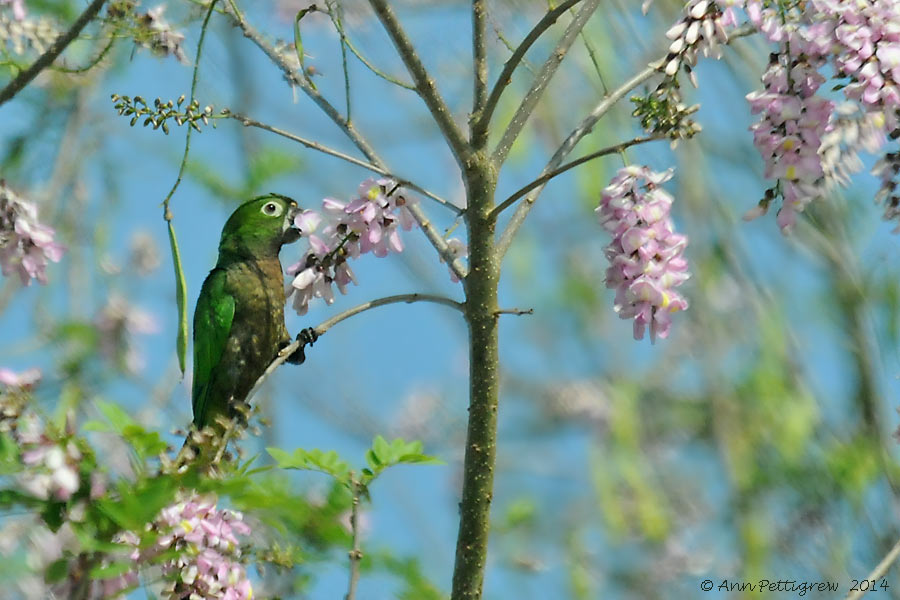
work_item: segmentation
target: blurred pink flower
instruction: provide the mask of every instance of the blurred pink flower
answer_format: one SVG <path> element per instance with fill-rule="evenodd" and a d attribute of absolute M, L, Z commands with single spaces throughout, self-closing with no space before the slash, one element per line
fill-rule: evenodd
<path fill-rule="evenodd" d="M 20 21 L 24 20 L 27 14 L 24 0 L 0 0 L 0 6 L 5 5 L 10 5 L 15 20 Z"/>
<path fill-rule="evenodd" d="M 8 387 L 21 388 L 31 388 L 41 379 L 42 375 L 41 371 L 36 368 L 31 368 L 18 374 L 7 368 L 0 367 L 0 383 Z"/>
<path fill-rule="evenodd" d="M 46 269 L 48 261 L 59 262 L 66 248 L 54 241 L 55 233 L 53 229 L 38 222 L 36 206 L 17 197 L 7 185 L 0 179 L 0 271 L 5 276 L 9 276 L 14 272 L 18 274 L 22 283 L 27 286 L 35 279 L 42 283 L 47 284 Z"/>

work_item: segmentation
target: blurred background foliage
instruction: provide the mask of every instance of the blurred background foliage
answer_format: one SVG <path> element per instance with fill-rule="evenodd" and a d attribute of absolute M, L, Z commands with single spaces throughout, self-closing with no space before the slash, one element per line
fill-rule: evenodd
<path fill-rule="evenodd" d="M 617 319 L 604 283 L 606 238 L 591 213 L 622 157 L 609 155 L 550 183 L 506 259 L 500 301 L 534 311 L 534 316 L 506 317 L 502 331 L 503 386 L 496 494 L 485 598 L 696 598 L 701 580 L 839 580 L 842 590 L 868 573 L 899 536 L 897 502 L 900 475 L 895 439 L 900 299 L 899 240 L 881 220 L 869 175 L 810 208 L 792 237 L 783 237 L 770 215 L 745 224 L 741 219 L 767 187 L 748 129 L 752 120 L 742 96 L 757 87 L 769 50 L 753 36 L 733 43 L 721 62 L 701 61 L 698 89 L 684 88 L 688 104 L 698 102 L 702 134 L 673 150 L 660 144 L 629 149 L 626 160 L 661 170 L 674 165 L 675 219 L 690 239 L 691 280 L 683 288 L 692 308 L 677 317 L 671 338 L 652 345 L 631 340 L 631 323 Z M 135 45 L 130 24 L 108 20 L 95 25 L 66 55 L 65 65 L 87 64 L 102 51 L 110 34 L 119 38 L 97 65 L 83 73 L 48 71 L 0 112 L 0 177 L 40 205 L 42 220 L 56 227 L 70 250 L 45 287 L 0 281 L 0 364 L 20 369 L 39 365 L 45 376 L 35 394 L 42 409 L 60 419 L 72 410 L 80 422 L 102 418 L 101 401 L 119 405 L 142 427 L 175 445 L 189 419 L 188 378 L 180 382 L 174 355 L 174 286 L 159 203 L 176 177 L 184 133 L 130 128 L 107 100 L 114 93 L 174 99 L 189 89 L 190 67 Z M 367 598 L 440 599 L 449 590 L 465 429 L 466 377 L 464 323 L 439 306 L 384 307 L 344 323 L 318 343 L 302 368 L 281 370 L 258 399 L 263 425 L 241 443 L 248 458 L 268 446 L 336 449 L 344 457 L 359 457 L 376 434 L 420 440 L 447 465 L 399 469 L 383 476 L 365 509 L 363 596 Z M 314 207 L 323 196 L 350 197 L 366 173 L 267 133 L 225 120 L 195 136 L 185 183 L 172 200 L 192 305 L 214 257 L 218 233 L 232 206 L 253 194 L 277 190 Z M 345 588 L 348 493 L 317 475 L 236 474 L 218 490 L 264 529 L 268 549 L 261 553 L 257 597 L 333 597 Z M 664 30 L 677 19 L 680 2 L 657 0 L 646 17 L 636 1 L 607 0 L 584 31 L 500 176 L 500 197 L 533 179 L 557 145 L 605 93 L 664 52 Z M 351 151 L 341 136 L 238 31 L 214 16 L 200 74 L 197 99 Z M 350 58 L 353 118 L 396 170 L 458 204 L 465 198 L 451 157 L 415 95 L 384 81 Z M 398 2 L 396 8 L 461 123 L 470 100 L 470 23 L 466 2 Z M 416 232 L 405 237 L 410 251 L 390 261 L 363 260 L 351 295 L 288 321 L 292 332 L 369 298 L 415 291 L 461 295 Z M 26 514 L 4 516 L 0 536 L 11 559 L 0 563 L 4 597 L 37 596 L 47 543 Z M 305 63 L 323 95 L 344 106 L 340 41 L 326 16 L 313 14 L 303 20 Z M 541 1 L 491 1 L 490 46 L 492 77 L 548 5 Z M 364 2 L 343 2 L 346 29 L 360 52 L 382 69 L 402 79 L 403 67 Z M 292 18 L 307 3 L 283 0 L 242 6 L 269 39 L 292 40 Z M 561 30 L 561 22 L 531 51 L 501 103 L 496 122 L 505 124 Z M 623 100 L 581 145 L 582 154 L 634 137 L 641 131 Z M 97 432 L 91 435 L 101 467 L 128 480 L 135 467 L 118 436 Z M 199 32 L 200 4 L 169 2 L 166 16 L 192 58 Z M 28 1 L 29 13 L 65 27 L 83 3 Z M 453 228 L 452 216 L 424 204 L 440 227 Z M 3 48 L 4 63 L 27 64 L 29 57 L 14 54 Z M 23 565 L 37 571 L 37 581 L 21 576 Z M 291 247 L 282 259 L 293 263 L 300 251 Z"/>

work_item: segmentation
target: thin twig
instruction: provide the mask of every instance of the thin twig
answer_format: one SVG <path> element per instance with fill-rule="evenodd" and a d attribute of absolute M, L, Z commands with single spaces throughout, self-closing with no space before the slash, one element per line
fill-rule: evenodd
<path fill-rule="evenodd" d="M 604 148 L 569 162 L 545 174 L 516 191 L 492 210 L 490 217 L 495 219 L 503 211 L 529 192 L 538 187 L 542 186 L 555 177 L 571 169 L 596 158 L 620 152 L 632 146 L 651 141 L 666 139 L 665 134 L 656 134 L 637 138 Z"/>
<path fill-rule="evenodd" d="M 350 564 L 348 591 L 345 596 L 345 600 L 355 600 L 357 587 L 360 575 L 360 565 L 363 554 L 360 547 L 359 524 L 360 484 L 351 473 L 352 501 L 350 519 L 352 538 L 352 548 L 348 553 Z"/>
<path fill-rule="evenodd" d="M 221 440 L 219 441 L 220 445 L 211 464 L 218 465 L 224 456 L 228 445 L 238 426 L 236 417 L 229 420 Z"/>
<path fill-rule="evenodd" d="M 530 48 L 548 28 L 552 26 L 564 12 L 582 0 L 568 0 L 557 7 L 549 11 L 532 29 L 515 49 L 511 57 L 507 60 L 501 73 L 493 87 L 475 127 L 475 131 L 487 131 L 494 111 L 504 90 L 511 82 L 512 75 Z M 504 41 L 498 31 L 498 36 Z"/>
<path fill-rule="evenodd" d="M 21 72 L 0 91 L 0 106 L 11 99 L 34 79 L 43 69 L 47 68 L 80 33 L 87 24 L 98 14 L 106 0 L 94 0 L 84 11 L 67 31 L 55 40 L 48 50 L 43 54 L 27 69 Z"/>
<path fill-rule="evenodd" d="M 497 316 L 504 314 L 517 315 L 515 316 L 529 315 L 534 315 L 534 308 L 523 309 L 513 308 L 509 309 L 500 309 L 494 312 L 494 315 Z"/>
<path fill-rule="evenodd" d="M 77 67 L 55 66 L 50 67 L 52 70 L 68 74 L 79 74 L 87 72 L 102 61 L 113 47 L 118 39 L 114 36 L 110 36 L 109 40 L 102 50 L 93 59 L 83 66 Z"/>
<path fill-rule="evenodd" d="M 193 105 L 195 100 L 195 96 L 199 73 L 199 67 L 202 50 L 209 22 L 216 4 L 219 0 L 212 0 L 210 3 L 202 25 L 194 63 L 190 93 L 189 105 Z M 182 181 L 188 159 L 190 148 L 191 135 L 194 128 L 189 125 L 186 129 L 185 147 L 177 176 L 172 187 L 163 201 L 164 217 L 166 221 L 171 221 L 172 217 L 169 207 L 170 201 Z"/>
<path fill-rule="evenodd" d="M 296 142 L 306 147 L 340 159 L 386 177 L 393 179 L 400 185 L 416 191 L 452 211 L 457 215 L 463 214 L 463 210 L 445 199 L 406 179 L 398 176 L 381 167 L 369 162 L 354 157 L 316 142 L 237 113 L 228 113 L 227 116 L 247 126 L 262 129 Z"/>
<path fill-rule="evenodd" d="M 298 86 L 333 121 L 372 164 L 387 171 L 386 165 L 365 138 L 316 90 L 300 76 L 295 71 L 254 28 L 238 13 L 232 9 L 228 13 L 234 24 L 240 28 L 245 36 L 264 52 L 283 73 L 288 82 Z M 467 272 L 466 266 L 460 258 L 456 257 L 439 230 L 435 228 L 419 204 L 412 204 L 407 206 L 427 238 L 439 255 L 450 267 L 459 279 L 463 280 Z"/>
<path fill-rule="evenodd" d="M 580 8 L 574 19 L 570 22 L 562 37 L 549 57 L 542 66 L 531 87 L 523 99 L 497 145 L 492 157 L 496 165 L 501 165 L 505 160 L 514 142 L 525 126 L 532 112 L 548 86 L 557 69 L 580 32 L 599 5 L 600 0 L 584 0 L 584 4 Z"/>
<path fill-rule="evenodd" d="M 464 312 L 464 304 L 446 297 L 431 294 L 414 293 L 389 296 L 373 300 L 359 305 L 336 315 L 316 326 L 314 330 L 320 338 L 335 325 L 353 316 L 371 309 L 389 304 L 402 303 L 427 302 L 441 304 L 455 309 L 460 312 Z M 249 402 L 252 397 L 258 390 L 269 376 L 295 352 L 301 347 L 302 342 L 296 341 L 283 348 L 258 379 L 246 397 L 245 402 Z"/>
<path fill-rule="evenodd" d="M 345 40 L 347 47 L 356 58 L 375 75 L 395 85 L 412 91 L 416 91 L 415 85 L 401 80 L 382 71 L 369 61 L 354 45 L 348 36 Z"/>
<path fill-rule="evenodd" d="M 344 30 L 341 12 L 342 10 L 341 5 L 331 0 L 326 0 L 329 16 L 339 36 L 341 47 L 342 68 L 343 72 L 345 88 L 346 118 L 348 122 L 352 121 L 351 110 L 351 91 L 347 53 L 347 38 Z"/>
<path fill-rule="evenodd" d="M 436 88 L 434 80 L 429 74 L 387 0 L 369 0 L 370 4 L 387 32 L 414 82 L 418 93 L 425 103 L 459 164 L 463 167 L 468 151 L 468 145 L 460 129 L 454 121 L 450 110 Z"/>
<path fill-rule="evenodd" d="M 367 141 L 345 117 L 341 115 L 333 105 L 326 99 L 280 55 L 268 41 L 242 16 L 237 14 L 231 9 L 226 12 L 231 18 L 233 23 L 240 28 L 244 36 L 260 48 L 281 71 L 289 84 L 298 86 L 351 140 L 367 159 L 382 166 L 381 161 L 377 159 L 377 154 Z"/>
<path fill-rule="evenodd" d="M 868 580 L 876 580 L 882 578 L 900 555 L 900 541 L 898 541 L 891 549 L 888 553 L 865 579 Z M 857 600 L 863 596 L 867 591 L 871 591 L 871 589 L 863 590 L 858 589 L 849 593 L 844 600 Z"/>
<path fill-rule="evenodd" d="M 562 143 L 543 170 L 541 176 L 545 175 L 560 166 L 565 158 L 583 137 L 592 131 L 597 122 L 619 101 L 635 88 L 659 72 L 665 60 L 664 56 L 633 76 L 603 99 L 579 124 Z M 523 223 L 544 186 L 538 186 L 517 207 L 506 228 L 502 233 L 497 244 L 497 256 L 501 259 L 508 250 L 515 235 Z M 745 26 L 730 33 L 728 43 L 756 32 L 753 27 Z"/>

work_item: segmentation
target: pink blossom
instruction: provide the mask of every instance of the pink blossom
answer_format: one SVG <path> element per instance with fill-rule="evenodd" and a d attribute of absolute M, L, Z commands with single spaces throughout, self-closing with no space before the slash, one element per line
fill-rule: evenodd
<path fill-rule="evenodd" d="M 64 247 L 54 241 L 55 233 L 53 229 L 38 222 L 36 205 L 19 199 L 0 179 L 0 271 L 5 276 L 9 276 L 14 272 L 18 274 L 22 283 L 27 286 L 35 279 L 42 283 L 47 284 L 46 269 L 48 261 L 59 262 L 64 252 Z"/>
<path fill-rule="evenodd" d="M 672 177 L 672 170 L 657 174 L 646 167 L 630 166 L 622 168 L 604 190 L 596 212 L 602 226 L 612 234 L 612 241 L 604 250 L 610 265 L 606 273 L 606 287 L 616 290 L 614 309 L 622 319 L 634 318 L 634 339 L 642 339 L 645 329 L 649 324 L 651 341 L 669 336 L 672 313 L 687 309 L 688 303 L 674 288 L 680 286 L 689 277 L 686 260 L 682 256 L 688 238 L 675 232 L 669 215 L 672 199 L 659 185 Z"/>
<path fill-rule="evenodd" d="M 20 373 L 16 373 L 10 369 L 0 367 L 0 383 L 11 388 L 31 388 L 41 379 L 42 375 L 41 371 L 36 368 L 31 368 Z"/>
<path fill-rule="evenodd" d="M 153 315 L 130 303 L 121 295 L 113 293 L 94 320 L 99 336 L 99 351 L 108 359 L 122 365 L 131 373 L 139 372 L 143 365 L 143 358 L 133 341 L 136 334 L 150 334 L 158 332 L 159 326 Z"/>
<path fill-rule="evenodd" d="M 23 21 L 27 14 L 24 0 L 0 0 L 0 6 L 5 5 L 10 5 L 13 13 L 13 18 L 17 21 Z"/>
<path fill-rule="evenodd" d="M 369 253 L 382 257 L 403 251 L 404 247 L 400 234 L 400 230 L 409 230 L 417 224 L 408 207 L 414 200 L 405 196 L 391 179 L 368 179 L 360 184 L 356 197 L 346 203 L 329 197 L 323 200 L 321 213 L 306 210 L 297 216 L 294 223 L 308 242 L 307 250 L 300 260 L 285 270 L 294 277 L 287 291 L 297 314 L 305 314 L 311 301 L 315 298 L 323 299 L 328 305 L 334 302 L 334 285 L 343 294 L 347 294 L 347 287 L 358 282 L 347 260 Z"/>
<path fill-rule="evenodd" d="M 721 47 L 728 39 L 728 29 L 736 25 L 736 17 L 733 2 L 706 0 L 688 0 L 684 8 L 684 16 L 666 32 L 666 37 L 671 40 L 668 54 L 663 63 L 663 70 L 667 76 L 674 77 L 682 66 L 691 73 L 692 82 L 694 82 L 691 68 L 696 65 L 699 53 L 716 58 L 721 58 Z M 650 5 L 644 4 L 645 10 Z"/>
<path fill-rule="evenodd" d="M 69 500 L 80 487 L 81 483 L 79 465 L 82 455 L 74 441 L 51 439 L 41 428 L 36 417 L 31 413 L 20 419 L 17 431 L 17 440 L 22 451 L 21 459 L 26 468 L 19 475 L 20 485 L 32 496 L 46 500 L 51 498 L 62 501 Z"/>
<path fill-rule="evenodd" d="M 451 238 L 447 240 L 447 245 L 454 260 L 458 258 L 464 258 L 468 257 L 468 246 L 461 240 L 457 238 Z M 448 266 L 451 279 L 455 283 L 460 281 L 455 271 Z M 443 258 L 441 258 L 441 262 L 443 262 Z"/>
<path fill-rule="evenodd" d="M 136 563 L 161 564 L 163 575 L 169 582 L 164 589 L 165 597 L 175 600 L 181 598 L 247 600 L 252 597 L 252 589 L 243 562 L 240 536 L 248 536 L 251 531 L 240 512 L 217 508 L 215 497 L 191 493 L 162 510 L 147 530 L 157 533 L 154 545 L 141 547 L 139 537 L 130 531 L 119 535 L 116 541 L 131 548 L 129 557 Z M 109 589 L 120 590 L 136 585 L 137 578 L 126 574 L 125 578 L 118 578 L 105 582 Z"/>

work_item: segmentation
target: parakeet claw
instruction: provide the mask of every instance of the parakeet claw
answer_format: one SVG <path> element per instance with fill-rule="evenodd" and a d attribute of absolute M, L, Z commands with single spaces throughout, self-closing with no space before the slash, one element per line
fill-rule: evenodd
<path fill-rule="evenodd" d="M 314 328 L 305 328 L 298 333 L 296 340 L 301 343 L 300 347 L 286 359 L 289 363 L 298 365 L 303 363 L 305 360 L 305 346 L 312 346 L 318 338 L 318 334 Z"/>

